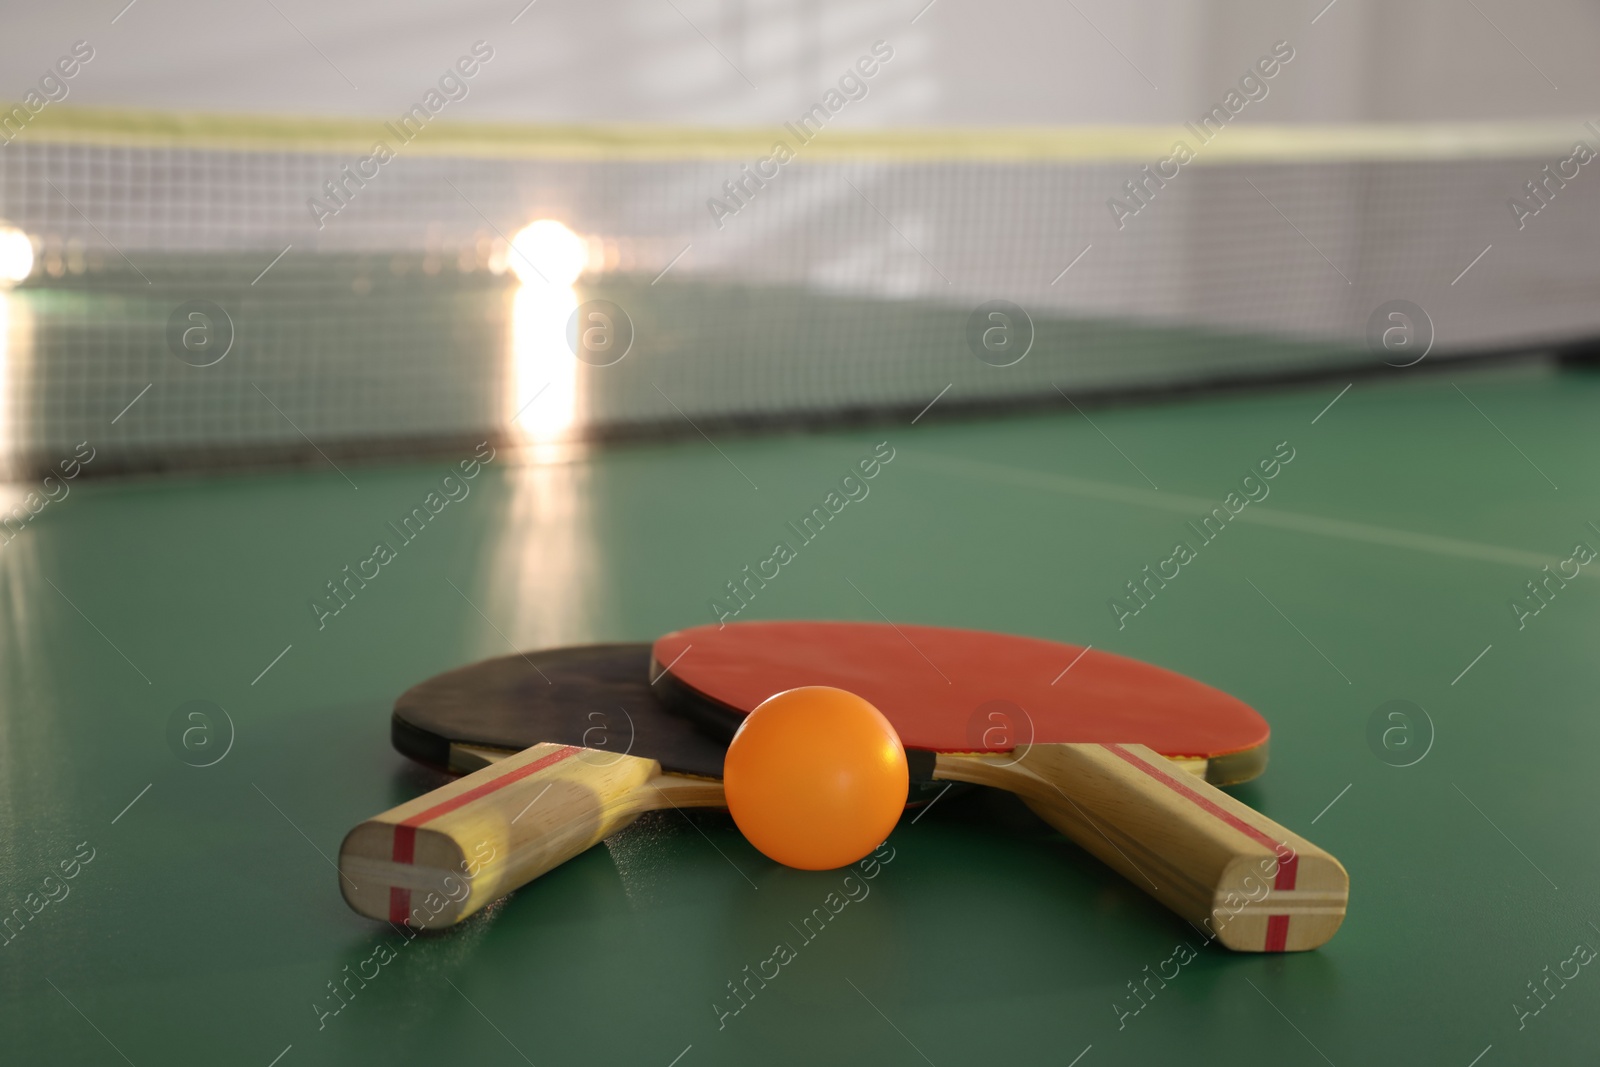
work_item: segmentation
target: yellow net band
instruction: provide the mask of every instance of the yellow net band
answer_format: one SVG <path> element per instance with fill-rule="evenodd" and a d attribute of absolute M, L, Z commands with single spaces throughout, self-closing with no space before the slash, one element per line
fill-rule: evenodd
<path fill-rule="evenodd" d="M 381 141 L 398 154 L 595 161 L 725 159 L 754 162 L 771 154 L 780 141 L 801 161 L 848 160 L 979 162 L 1063 161 L 1153 163 L 1171 156 L 1180 142 L 1192 152 L 1194 163 L 1379 161 L 1565 157 L 1578 139 L 1600 142 L 1600 136 L 1580 119 L 1529 122 L 1329 125 L 1233 124 L 1216 131 L 1191 125 L 1050 127 L 1006 129 L 809 129 L 793 123 L 769 129 L 643 125 L 566 125 L 416 121 L 405 130 L 394 120 L 208 114 L 59 107 L 48 107 L 31 117 L 12 143 L 71 143 L 267 152 L 368 153 Z"/>

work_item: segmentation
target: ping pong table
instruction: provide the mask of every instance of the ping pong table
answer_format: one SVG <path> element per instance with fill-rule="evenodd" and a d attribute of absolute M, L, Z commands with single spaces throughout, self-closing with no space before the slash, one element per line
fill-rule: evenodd
<path fill-rule="evenodd" d="M 29 307 L 30 337 L 9 352 L 11 375 L 49 407 L 52 345 L 87 345 L 123 355 L 104 398 L 56 416 L 77 421 L 97 455 L 0 547 L 1 1027 L 18 1062 L 483 1063 L 989 1062 L 1222 1064 L 1260 1055 L 1296 1062 L 1578 1063 L 1594 1058 L 1596 914 L 1586 905 L 1600 862 L 1587 840 L 1596 742 L 1593 569 L 1574 545 L 1600 546 L 1592 434 L 1600 377 L 1538 363 L 1342 378 L 1119 405 L 912 419 L 897 412 L 803 433 L 749 434 L 729 424 L 698 434 L 569 447 L 557 453 L 475 439 L 445 418 L 427 451 L 359 458 L 328 446 L 312 393 L 254 397 L 250 346 L 272 330 L 320 361 L 377 338 L 401 374 L 409 351 L 450 340 L 406 327 L 407 281 L 380 273 L 367 319 L 334 316 L 311 282 L 301 310 L 244 311 L 232 386 L 182 401 L 221 420 L 258 420 L 306 464 L 104 480 L 181 389 L 158 314 L 67 279 L 10 295 Z M 846 907 L 826 908 L 844 873 L 788 871 L 763 859 L 717 814 L 654 814 L 449 933 L 416 936 L 359 918 L 342 903 L 331 858 L 354 823 L 442 781 L 389 748 L 387 710 L 402 689 L 450 666 L 517 649 L 654 636 L 714 619 L 713 602 L 830 490 L 842 470 L 883 441 L 895 454 L 877 479 L 740 610 L 740 618 L 889 618 L 1060 638 L 1159 663 L 1237 695 L 1262 711 L 1275 730 L 1269 771 L 1236 795 L 1341 857 L 1355 889 L 1343 930 L 1319 952 L 1265 958 L 1222 951 L 1005 797 L 955 793 L 903 821 Z M 1225 505 L 1260 459 L 1288 453 L 1265 499 Z M 147 357 L 175 378 L 127 409 Z M 395 557 L 359 586 L 344 578 L 385 539 Z M 776 978 L 748 980 L 779 942 L 795 950 Z M 394 530 L 432 496 L 447 500 L 405 541 Z M 45 487 L 36 469 L 10 488 L 9 509 Z M 461 411 L 487 402 L 467 385 L 439 404 Z M 507 299 L 437 284 L 434 300 Z M 1197 550 L 1177 572 L 1159 568 L 1181 540 Z M 475 455 L 479 472 L 441 487 Z M 470 370 L 472 334 L 455 339 Z"/>

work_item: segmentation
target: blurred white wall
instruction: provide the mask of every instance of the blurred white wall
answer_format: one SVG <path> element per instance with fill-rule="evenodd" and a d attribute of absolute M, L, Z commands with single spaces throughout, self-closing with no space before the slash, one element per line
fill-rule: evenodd
<path fill-rule="evenodd" d="M 1592 115 L 1600 112 L 1600 72 L 1592 57 L 1600 39 L 1600 7 L 1576 0 L 1520 5 L 1511 0 L 1055 0 L 785 0 L 534 0 L 399 0 L 332 3 L 309 0 L 97 0 L 73 5 L 13 5 L 0 38 L 0 101 L 17 102 L 77 39 L 90 41 L 96 57 L 69 82 L 71 104 L 138 108 L 393 117 L 418 99 L 474 40 L 486 40 L 496 52 L 451 114 L 466 120 L 772 125 L 806 110 L 878 38 L 891 43 L 896 56 L 872 82 L 869 98 L 846 109 L 839 123 L 856 126 L 1168 123 L 1208 110 L 1275 40 L 1290 40 L 1298 55 L 1243 121 L 1295 122 L 1414 121 Z"/>

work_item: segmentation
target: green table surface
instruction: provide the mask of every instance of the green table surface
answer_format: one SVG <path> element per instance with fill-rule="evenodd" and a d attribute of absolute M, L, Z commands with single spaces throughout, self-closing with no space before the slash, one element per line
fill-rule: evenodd
<path fill-rule="evenodd" d="M 1520 627 L 1510 602 L 1581 541 L 1600 548 L 1595 377 L 1523 369 L 1360 383 L 1333 401 L 1343 383 L 1153 406 L 778 436 L 616 447 L 544 466 L 501 454 L 322 629 L 308 603 L 442 482 L 453 461 L 125 483 L 78 481 L 0 552 L 0 897 L 12 919 L 0 949 L 0 1027 L 7 1064 L 679 1064 L 1433 1064 L 1595 1063 L 1600 979 L 1584 962 L 1600 942 L 1595 828 L 1600 564 L 1584 567 Z M 1343 859 L 1353 883 L 1346 925 L 1322 950 L 1288 956 L 1235 955 L 1216 947 L 1004 796 L 954 796 L 896 830 L 868 888 L 807 941 L 795 929 L 843 885 L 844 872 L 792 872 L 757 855 L 723 815 L 652 815 L 451 932 L 408 939 L 347 909 L 331 861 L 351 825 L 442 781 L 389 749 L 387 711 L 398 692 L 436 671 L 517 648 L 651 637 L 712 619 L 711 603 L 883 440 L 895 458 L 744 610 L 741 618 L 879 618 L 1016 632 L 1072 641 L 1160 663 L 1234 693 L 1264 712 L 1275 732 L 1268 773 L 1235 794 Z M 1122 629 L 1107 604 L 1285 440 L 1295 458 Z M 212 766 L 189 766 L 169 737 L 176 708 L 200 699 L 225 709 L 233 743 Z M 782 941 L 795 955 L 734 1014 L 729 989 Z M 1373 713 L 1393 699 L 1420 706 L 1387 749 L 1368 740 Z M 1187 942 L 1195 954 L 1166 984 L 1141 984 Z"/>

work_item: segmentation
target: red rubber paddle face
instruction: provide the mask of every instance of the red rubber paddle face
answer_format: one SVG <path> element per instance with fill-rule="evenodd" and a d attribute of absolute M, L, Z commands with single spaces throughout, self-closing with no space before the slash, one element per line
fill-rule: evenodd
<path fill-rule="evenodd" d="M 655 641 L 652 668 L 730 713 L 747 714 L 774 693 L 803 686 L 831 686 L 852 692 L 876 706 L 895 727 L 906 747 L 935 752 L 1006 751 L 1035 743 L 1137 743 L 1170 757 L 1213 758 L 1260 748 L 1270 737 L 1267 722 L 1245 703 L 1185 676 L 1135 660 L 1042 639 L 936 627 L 847 622 L 791 621 L 709 625 L 670 633 Z"/>

